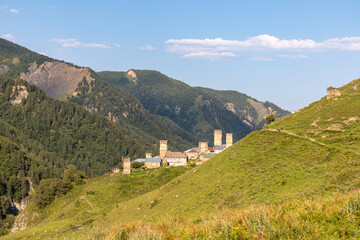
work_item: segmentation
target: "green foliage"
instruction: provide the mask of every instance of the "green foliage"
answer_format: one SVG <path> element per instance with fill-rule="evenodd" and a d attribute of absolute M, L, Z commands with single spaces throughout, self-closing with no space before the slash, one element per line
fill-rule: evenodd
<path fill-rule="evenodd" d="M 263 119 L 252 105 L 247 101 L 251 98 L 241 93 L 234 91 L 219 91 L 205 88 L 191 87 L 184 83 L 170 78 L 156 71 L 144 70 L 134 70 L 137 76 L 137 80 L 135 82 L 123 72 L 114 72 L 104 71 L 97 74 L 111 84 L 124 92 L 130 93 L 140 100 L 144 107 L 152 113 L 170 118 L 181 127 L 201 139 L 212 143 L 214 129 L 221 129 L 226 132 L 233 132 L 235 141 L 242 138 L 252 131 L 257 129 L 261 129 L 264 123 Z M 273 104 L 266 102 L 264 106 L 273 108 L 277 113 L 279 117 L 289 113 Z M 251 123 L 252 127 L 245 123 L 249 115 L 257 121 Z M 229 102 L 234 104 L 234 110 L 230 112 L 227 108 Z"/>
<path fill-rule="evenodd" d="M 40 183 L 36 190 L 36 194 L 34 200 L 35 205 L 39 207 L 39 208 L 43 208 L 52 203 L 55 198 L 55 196 L 59 196 L 64 195 L 71 190 L 73 186 L 72 184 L 78 185 L 83 184 L 86 177 L 85 173 L 79 170 L 73 165 L 69 165 L 65 170 L 63 179 L 43 179 Z"/>
<path fill-rule="evenodd" d="M 143 165 L 144 167 L 144 162 L 140 162 L 135 161 L 131 162 L 131 168 L 133 168 L 137 169 L 142 167 Z"/>
<path fill-rule="evenodd" d="M 275 121 L 275 116 L 272 114 L 268 115 L 267 114 L 265 121 L 266 124 L 269 124 Z"/>
<path fill-rule="evenodd" d="M 137 98 L 126 92 L 112 87 L 108 83 L 103 80 L 96 74 L 92 72 L 92 76 L 95 80 L 92 84 L 91 92 L 89 92 L 89 86 L 86 80 L 81 81 L 76 91 L 80 94 L 70 97 L 70 101 L 89 108 L 94 109 L 99 113 L 107 117 L 111 116 L 111 119 L 123 127 L 130 129 L 133 134 L 135 133 L 142 142 L 147 142 L 157 146 L 159 139 L 169 139 L 169 147 L 175 150 L 181 150 L 189 148 L 192 144 L 190 143 L 195 143 L 199 140 L 167 118 L 152 114 L 145 110 L 142 104 Z"/>
<path fill-rule="evenodd" d="M 94 176 L 103 174 L 118 164 L 122 156 L 140 157 L 144 155 L 146 149 L 151 149 L 155 147 L 146 142 L 143 142 L 126 129 L 112 123 L 105 118 L 97 114 L 91 113 L 84 109 L 74 104 L 67 102 L 55 100 L 48 97 L 40 90 L 33 86 L 29 86 L 26 82 L 0 78 L 0 112 L 1 110 L 0 124 L 1 134 L 13 141 L 23 146 L 23 148 L 37 156 L 39 160 L 34 163 L 34 168 L 30 169 L 30 173 L 35 184 L 38 184 L 42 178 L 51 178 L 55 177 L 59 178 L 67 165 L 74 165 L 79 169 L 83 171 L 89 176 Z M 9 101 L 12 91 L 12 87 L 20 84 L 26 86 L 29 95 L 20 105 L 12 105 Z"/>

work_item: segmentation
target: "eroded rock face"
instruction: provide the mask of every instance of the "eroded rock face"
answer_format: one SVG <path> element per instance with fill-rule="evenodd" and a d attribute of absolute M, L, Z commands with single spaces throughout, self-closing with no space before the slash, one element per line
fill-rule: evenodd
<path fill-rule="evenodd" d="M 77 94 L 76 89 L 85 76 L 85 78 L 89 84 L 94 80 L 91 76 L 91 72 L 89 68 L 78 68 L 74 67 L 62 62 L 45 62 L 39 66 L 35 62 L 30 65 L 28 72 L 20 74 L 20 78 L 30 83 L 35 85 L 45 91 L 46 94 L 54 98 L 64 98 L 64 97 Z"/>
<path fill-rule="evenodd" d="M 131 68 L 127 73 L 127 75 L 130 79 L 132 81 L 136 84 L 137 84 L 137 79 L 138 81 L 136 73 Z"/>
<path fill-rule="evenodd" d="M 26 86 L 22 85 L 17 85 L 19 86 L 13 86 L 12 88 L 12 92 L 11 96 L 12 100 L 10 102 L 13 104 L 20 104 L 22 100 L 27 98 L 28 96 L 28 92 Z"/>
<path fill-rule="evenodd" d="M 234 113 L 235 115 L 236 113 L 235 107 L 233 103 L 227 102 L 227 104 L 226 102 L 224 106 L 228 109 L 226 110 L 228 110 Z"/>
<path fill-rule="evenodd" d="M 252 99 L 248 98 L 247 101 L 254 107 L 258 114 L 261 119 L 265 119 L 267 115 L 272 114 L 276 115 L 277 112 L 275 111 L 270 107 L 266 108 L 263 103 L 255 101 Z"/>

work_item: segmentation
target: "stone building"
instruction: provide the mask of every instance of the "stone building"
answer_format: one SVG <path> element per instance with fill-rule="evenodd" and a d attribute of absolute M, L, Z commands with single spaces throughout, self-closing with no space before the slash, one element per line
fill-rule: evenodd
<path fill-rule="evenodd" d="M 184 152 L 184 154 L 186 154 L 189 160 L 190 159 L 195 159 L 199 157 L 199 151 L 195 150 L 197 149 L 191 148 L 193 149 L 190 149 Z"/>
<path fill-rule="evenodd" d="M 145 161 L 144 166 L 149 169 L 154 168 L 159 168 L 161 164 L 162 161 L 161 158 L 146 158 Z"/>
<path fill-rule="evenodd" d="M 123 158 L 123 174 L 130 174 L 131 172 L 130 158 Z"/>
<path fill-rule="evenodd" d="M 214 130 L 214 146 L 221 145 L 222 145 L 222 130 Z"/>
<path fill-rule="evenodd" d="M 215 148 L 215 152 L 214 150 L 215 154 L 217 154 L 223 151 L 224 149 L 225 151 L 226 145 L 217 145 L 213 148 Z"/>
<path fill-rule="evenodd" d="M 233 144 L 233 134 L 231 133 L 226 133 L 226 148 L 231 147 Z"/>
<path fill-rule="evenodd" d="M 328 87 L 327 90 L 327 99 L 334 98 L 332 97 L 340 96 L 341 94 L 340 90 L 336 88 L 332 87 Z"/>
<path fill-rule="evenodd" d="M 208 153 L 208 142 L 199 142 L 199 152 L 198 150 L 199 154 L 205 153 Z"/>
<path fill-rule="evenodd" d="M 168 151 L 168 141 L 166 140 L 160 140 L 160 158 L 162 159 L 163 163 L 163 165 L 167 165 L 165 156 L 167 151 Z"/>
<path fill-rule="evenodd" d="M 146 157 L 144 158 L 152 158 L 152 153 L 145 153 L 145 155 Z"/>
<path fill-rule="evenodd" d="M 169 166 L 186 166 L 187 164 L 187 155 L 183 153 L 179 152 L 175 152 L 167 151 L 165 157 L 166 161 Z"/>

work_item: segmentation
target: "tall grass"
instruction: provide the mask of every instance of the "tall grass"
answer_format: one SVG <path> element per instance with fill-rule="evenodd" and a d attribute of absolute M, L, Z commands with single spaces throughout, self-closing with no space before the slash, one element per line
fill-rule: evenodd
<path fill-rule="evenodd" d="M 342 196 L 338 195 L 319 200 L 304 199 L 299 197 L 287 200 L 278 204 L 253 206 L 243 209 L 229 210 L 224 210 L 207 217 L 191 218 L 178 215 L 176 217 L 168 218 L 157 224 L 153 225 L 142 223 L 129 223 L 121 225 L 113 225 L 106 229 L 92 229 L 86 239 L 166 239 L 170 240 L 175 239 L 231 239 L 235 240 L 246 239 L 360 239 L 360 190 L 355 190 Z"/>

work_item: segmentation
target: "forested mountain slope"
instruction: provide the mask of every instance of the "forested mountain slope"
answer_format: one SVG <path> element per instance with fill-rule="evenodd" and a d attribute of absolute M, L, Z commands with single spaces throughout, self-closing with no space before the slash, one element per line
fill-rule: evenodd
<path fill-rule="evenodd" d="M 195 135 L 212 143 L 214 129 L 221 129 L 225 132 L 232 132 L 236 141 L 242 138 L 254 130 L 261 129 L 264 124 L 265 117 L 269 114 L 274 114 L 277 118 L 290 113 L 269 102 L 262 103 L 244 94 L 234 91 L 221 91 L 204 88 L 192 87 L 180 81 L 168 77 L 156 71 L 144 70 L 130 70 L 127 72 L 98 72 L 98 75 L 117 88 L 127 91 L 136 96 L 151 113 L 168 117 L 180 126 Z"/>
<path fill-rule="evenodd" d="M 0 75 L 13 78 L 20 78 L 41 88 L 45 93 L 51 97 L 64 100 L 69 100 L 84 107 L 89 111 L 98 113 L 106 117 L 117 124 L 130 130 L 130 131 L 142 136 L 145 141 L 154 145 L 158 145 L 158 140 L 163 139 L 169 139 L 169 146 L 175 150 L 182 150 L 188 148 L 199 140 L 167 118 L 151 114 L 144 108 L 140 101 L 130 94 L 116 89 L 103 80 L 94 72 L 90 68 L 80 67 L 64 62 L 49 58 L 31 51 L 18 45 L 0 38 Z"/>

